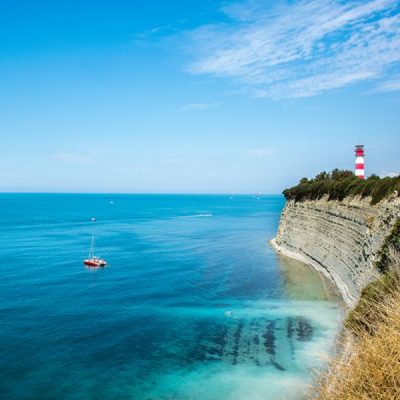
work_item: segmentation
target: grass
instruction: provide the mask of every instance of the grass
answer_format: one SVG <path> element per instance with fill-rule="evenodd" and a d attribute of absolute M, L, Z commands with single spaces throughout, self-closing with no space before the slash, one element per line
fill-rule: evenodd
<path fill-rule="evenodd" d="M 378 203 L 391 195 L 396 191 L 398 196 L 400 196 L 400 176 L 380 178 L 376 175 L 372 175 L 367 179 L 363 180 L 355 176 L 352 171 L 335 169 L 329 173 L 325 172 L 320 173 L 311 179 L 306 178 L 302 178 L 298 185 L 284 190 L 283 193 L 287 200 L 303 201 L 304 200 L 317 200 L 327 195 L 329 200 L 342 200 L 347 197 L 352 196 L 371 197 L 371 204 L 373 205 Z"/>
<path fill-rule="evenodd" d="M 380 322 L 381 315 L 380 305 L 386 301 L 386 298 L 399 289 L 399 279 L 397 274 L 389 273 L 383 275 L 381 279 L 371 283 L 364 288 L 359 301 L 355 308 L 349 312 L 348 316 L 345 322 L 345 326 L 351 330 L 356 336 L 365 331 L 370 334 L 373 334 Z"/>
<path fill-rule="evenodd" d="M 354 342 L 351 349 L 351 357 L 339 356 L 331 362 L 330 367 L 319 376 L 312 394 L 310 394 L 309 399 L 324 400 L 398 400 L 400 395 L 400 256 L 397 252 L 397 256 L 391 256 L 389 271 L 379 280 L 369 285 L 363 292 L 358 306 L 350 313 L 346 323 L 348 330 L 354 334 Z"/>

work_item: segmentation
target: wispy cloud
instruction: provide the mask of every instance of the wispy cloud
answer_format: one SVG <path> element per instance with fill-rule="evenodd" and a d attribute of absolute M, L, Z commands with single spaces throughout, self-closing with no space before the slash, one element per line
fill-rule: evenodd
<path fill-rule="evenodd" d="M 132 34 L 132 40 L 135 42 L 145 42 L 149 41 L 154 42 L 155 38 L 156 38 L 165 34 L 168 33 L 170 34 L 177 31 L 169 24 L 166 25 L 158 26 L 142 31 Z"/>
<path fill-rule="evenodd" d="M 7 170 L 1 170 L 0 168 L 0 178 L 4 179 L 11 178 L 20 178 L 21 176 L 13 171 Z"/>
<path fill-rule="evenodd" d="M 400 172 L 391 172 L 383 171 L 385 172 L 382 172 L 378 175 L 382 178 L 387 177 L 396 177 L 400 175 Z"/>
<path fill-rule="evenodd" d="M 52 157 L 57 160 L 65 162 L 74 163 L 88 163 L 93 162 L 104 157 L 105 149 L 99 148 L 94 149 L 89 149 L 86 151 L 82 151 L 64 152 L 64 151 L 53 154 Z"/>
<path fill-rule="evenodd" d="M 92 158 L 87 155 L 83 153 L 69 152 L 61 152 L 54 154 L 52 157 L 60 161 L 69 162 L 80 162 L 78 163 L 84 162 L 88 162 L 92 160 Z"/>
<path fill-rule="evenodd" d="M 260 156 L 269 156 L 273 155 L 277 153 L 277 149 L 271 147 L 269 148 L 264 148 L 248 150 L 245 153 L 249 155 Z"/>
<path fill-rule="evenodd" d="M 387 82 L 383 82 L 376 87 L 374 91 L 377 92 L 389 92 L 400 91 L 400 77 L 398 77 L 398 78 L 386 81 Z"/>
<path fill-rule="evenodd" d="M 186 39 L 193 58 L 187 69 L 194 74 L 210 74 L 215 76 L 231 78 L 244 90 L 255 96 L 276 98 L 303 97 L 313 96 L 327 90 L 338 88 L 357 82 L 385 77 L 390 67 L 400 62 L 400 3 L 394 0 L 356 0 L 352 1 L 334 0 L 301 0 L 290 2 L 284 0 L 272 3 L 264 0 L 246 0 L 221 8 L 229 21 L 222 24 L 207 25 L 186 33 Z"/>
<path fill-rule="evenodd" d="M 190 103 L 183 105 L 181 108 L 182 111 L 203 111 L 209 109 L 214 108 L 220 105 L 220 103 Z"/>

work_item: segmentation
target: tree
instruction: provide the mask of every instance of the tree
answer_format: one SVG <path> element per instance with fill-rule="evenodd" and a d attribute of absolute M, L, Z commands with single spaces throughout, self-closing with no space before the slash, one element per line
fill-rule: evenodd
<path fill-rule="evenodd" d="M 327 171 L 322 171 L 324 172 L 321 172 L 315 176 L 315 180 L 317 181 L 321 181 L 326 180 L 330 178 L 329 173 L 325 172 Z"/>
<path fill-rule="evenodd" d="M 354 173 L 350 170 L 341 170 L 337 168 L 336 168 L 332 170 L 331 175 L 331 179 L 337 181 L 353 176 L 354 176 Z"/>

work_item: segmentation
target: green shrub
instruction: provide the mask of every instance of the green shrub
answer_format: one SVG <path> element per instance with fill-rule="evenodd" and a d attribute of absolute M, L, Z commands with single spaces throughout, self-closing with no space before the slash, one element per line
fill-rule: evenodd
<path fill-rule="evenodd" d="M 363 180 L 355 176 L 352 171 L 335 169 L 328 173 L 324 171 L 318 174 L 312 179 L 302 178 L 298 185 L 284 190 L 283 193 L 286 199 L 298 201 L 307 200 L 316 200 L 328 194 L 328 200 L 338 200 L 340 201 L 349 196 L 359 195 L 364 198 L 370 196 L 372 205 L 376 204 L 391 195 L 396 191 L 400 196 L 400 176 L 392 178 L 388 177 L 380 179 L 377 175 L 371 175 L 368 179 Z"/>
<path fill-rule="evenodd" d="M 377 255 L 378 256 L 378 260 L 375 265 L 382 272 L 386 272 L 392 260 L 393 254 L 400 254 L 400 218 L 398 218 L 393 227 L 389 235 L 385 239 L 381 248 Z"/>

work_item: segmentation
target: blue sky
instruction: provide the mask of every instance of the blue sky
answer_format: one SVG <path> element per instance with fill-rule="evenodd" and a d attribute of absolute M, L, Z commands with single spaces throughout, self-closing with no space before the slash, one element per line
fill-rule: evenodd
<path fill-rule="evenodd" d="M 399 172 L 400 126 L 400 6 L 396 0 L 341 1 L 337 0 L 282 1 L 254 0 L 233 2 L 200 0 L 184 1 L 33 1 L 3 0 L 0 4 L 0 133 L 2 153 L 0 160 L 0 191 L 223 193 L 277 193 L 300 178 L 337 167 L 354 168 L 353 146 L 362 142 L 366 147 L 366 172 L 385 175 Z"/>

